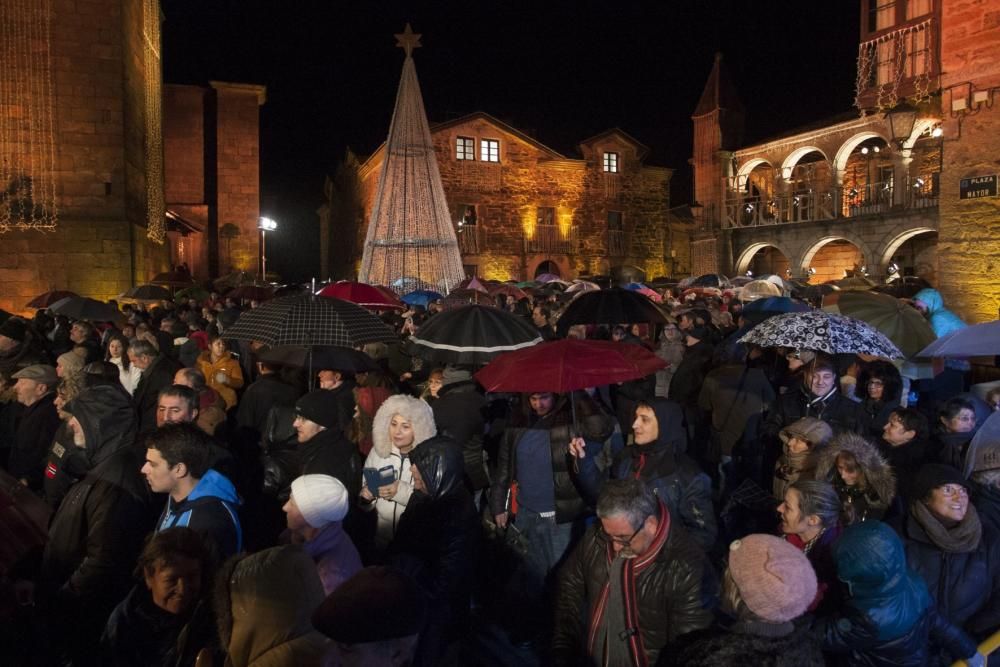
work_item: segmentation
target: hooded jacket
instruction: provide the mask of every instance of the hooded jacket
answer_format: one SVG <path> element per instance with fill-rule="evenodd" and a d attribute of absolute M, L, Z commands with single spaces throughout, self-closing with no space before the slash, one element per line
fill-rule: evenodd
<path fill-rule="evenodd" d="M 224 665 L 232 667 L 319 667 L 330 642 L 312 626 L 311 615 L 324 599 L 323 588 L 312 559 L 298 546 L 284 546 L 269 549 L 233 560 L 216 576 L 216 618 L 221 644 L 228 654 Z"/>
<path fill-rule="evenodd" d="M 856 521 L 881 518 L 889 508 L 896 494 L 896 479 L 893 471 L 875 446 L 861 436 L 847 433 L 837 436 L 825 447 L 816 453 L 815 480 L 831 482 L 840 496 L 845 510 Z M 849 487 L 844 484 L 837 469 L 836 458 L 841 451 L 850 452 L 856 458 L 866 482 L 865 488 L 861 489 L 857 486 Z"/>
<path fill-rule="evenodd" d="M 848 664 L 877 667 L 922 667 L 928 660 L 928 637 L 949 648 L 957 659 L 971 656 L 977 649 L 970 638 L 950 624 L 938 613 L 924 583 L 916 573 L 908 569 L 902 543 L 890 527 L 880 521 L 866 521 L 846 528 L 833 550 L 839 578 L 847 588 L 847 596 L 838 615 L 821 619 L 815 628 L 825 651 L 846 655 Z"/>
<path fill-rule="evenodd" d="M 212 538 L 216 546 L 220 560 L 225 560 L 242 550 L 242 532 L 237 510 L 241 502 L 231 481 L 213 469 L 208 469 L 186 499 L 176 503 L 168 494 L 167 502 L 158 522 L 157 532 L 178 526 L 186 526 Z"/>
<path fill-rule="evenodd" d="M 46 454 L 54 439 L 61 422 L 54 405 L 55 393 L 54 389 L 29 406 L 24 408 L 19 418 L 8 467 L 10 474 L 19 479 L 27 480 L 29 488 L 37 492 L 42 490 L 44 469 L 46 464 Z"/>
<path fill-rule="evenodd" d="M 43 555 L 40 578 L 40 594 L 54 597 L 51 611 L 56 625 L 70 628 L 64 638 L 73 649 L 85 652 L 96 642 L 111 610 L 126 594 L 132 585 L 131 572 L 141 547 L 142 539 L 152 527 L 152 519 L 147 511 L 149 500 L 147 484 L 140 474 L 140 463 L 134 453 L 136 416 L 126 394 L 118 388 L 103 386 L 87 389 L 64 408 L 80 422 L 87 443 L 84 452 L 85 475 L 71 486 L 50 524 L 49 539 Z"/>
<path fill-rule="evenodd" d="M 649 548 L 626 566 L 624 587 L 625 609 L 609 609 L 607 603 L 611 563 L 615 556 L 612 546 L 602 535 L 599 522 L 589 528 L 560 571 L 553 642 L 553 665 L 580 665 L 584 646 L 589 655 L 594 655 L 593 636 L 604 615 L 612 613 L 626 614 L 630 626 L 636 630 L 629 643 L 630 665 L 655 665 L 662 648 L 680 635 L 709 627 L 713 616 L 704 604 L 706 587 L 713 586 L 713 578 L 703 553 L 688 537 L 683 529 L 673 525 L 668 511 L 661 499 L 659 509 L 659 526 Z M 581 618 L 580 608 L 586 608 L 586 616 Z"/>
<path fill-rule="evenodd" d="M 657 418 L 658 436 L 655 442 L 644 445 L 632 445 L 623 449 L 604 473 L 597 468 L 595 457 L 588 446 L 587 456 L 578 461 L 578 478 L 589 502 L 594 505 L 606 479 L 625 479 L 630 477 L 643 480 L 665 504 L 673 520 L 684 526 L 691 538 L 706 551 L 713 546 L 717 533 L 717 522 L 712 500 L 710 479 L 689 456 L 680 453 L 686 446 L 686 436 L 681 407 L 672 400 L 656 398 L 650 404 Z"/>
<path fill-rule="evenodd" d="M 474 381 L 468 380 L 446 384 L 439 391 L 439 397 L 432 405 L 434 419 L 438 429 L 443 434 L 452 437 L 463 452 L 467 480 L 470 490 L 478 490 L 490 486 L 483 451 L 483 439 L 485 428 L 483 413 L 486 403 L 485 398 L 478 389 Z"/>
<path fill-rule="evenodd" d="M 458 445 L 449 437 L 439 435 L 424 441 L 411 454 L 411 465 L 419 470 L 426 490 L 413 492 L 407 511 L 403 514 L 389 550 L 389 562 L 413 576 L 427 594 L 429 606 L 428 622 L 421 634 L 418 650 L 420 664 L 437 665 L 447 644 L 461 636 L 467 619 L 478 554 L 479 520 L 470 494 L 464 482 L 464 459 Z"/>
<path fill-rule="evenodd" d="M 930 288 L 925 288 L 914 295 L 913 300 L 923 302 L 927 307 L 927 316 L 932 329 L 938 338 L 967 326 L 965 322 L 953 312 L 945 308 L 943 298 L 938 290 Z"/>
<path fill-rule="evenodd" d="M 323 474 L 333 476 L 342 482 L 353 498 L 361 489 L 361 476 L 360 455 L 355 446 L 337 426 L 319 432 L 306 442 L 300 443 L 298 451 L 301 464 L 300 474 Z"/>

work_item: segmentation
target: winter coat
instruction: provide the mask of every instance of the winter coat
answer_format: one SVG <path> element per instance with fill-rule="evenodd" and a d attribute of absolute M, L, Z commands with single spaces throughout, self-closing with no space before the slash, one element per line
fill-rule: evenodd
<path fill-rule="evenodd" d="M 239 402 L 237 413 L 237 426 L 244 429 L 253 429 L 258 436 L 265 432 L 265 426 L 271 405 L 294 406 L 299 393 L 296 388 L 282 381 L 277 374 L 269 373 L 262 375 L 254 382 L 248 386 Z"/>
<path fill-rule="evenodd" d="M 814 629 L 826 652 L 843 655 L 847 664 L 877 667 L 922 667 L 928 661 L 928 637 L 951 649 L 957 659 L 970 656 L 977 650 L 972 640 L 945 620 L 937 611 L 924 583 L 916 573 L 908 569 L 902 543 L 890 527 L 878 521 L 867 521 L 846 528 L 833 550 L 839 579 L 846 585 L 848 594 L 839 614 L 820 619 Z"/>
<path fill-rule="evenodd" d="M 483 413 L 486 403 L 485 398 L 478 389 L 474 381 L 463 381 L 444 385 L 440 390 L 439 397 L 432 405 L 435 423 L 439 433 L 450 436 L 462 450 L 465 463 L 466 480 L 470 490 L 478 490 L 490 486 L 483 449 L 483 438 L 485 427 Z"/>
<path fill-rule="evenodd" d="M 762 415 L 776 398 L 773 388 L 762 370 L 741 364 L 724 366 L 712 370 L 706 376 L 698 396 L 698 405 L 701 411 L 711 415 L 711 437 L 717 441 L 719 452 L 723 455 L 731 455 L 733 448 L 745 438 L 751 441 L 756 439 L 756 433 L 745 433 L 749 421 L 754 417 Z"/>
<path fill-rule="evenodd" d="M 875 442 L 877 448 L 892 470 L 897 481 L 897 495 L 909 499 L 909 485 L 915 477 L 917 472 L 924 464 L 929 462 L 928 442 L 916 439 L 899 446 L 894 446 L 879 437 Z"/>
<path fill-rule="evenodd" d="M 658 530 L 649 548 L 631 562 L 633 577 L 625 584 L 624 595 L 627 610 L 607 610 L 609 574 L 614 554 L 612 544 L 603 537 L 600 524 L 592 525 L 569 556 L 559 573 L 555 626 L 552 643 L 552 665 L 575 665 L 581 662 L 584 650 L 588 656 L 600 655 L 601 647 L 592 646 L 595 632 L 606 613 L 626 613 L 638 631 L 630 643 L 631 665 L 654 665 L 663 647 L 683 634 L 709 627 L 713 616 L 704 604 L 712 578 L 703 553 L 672 520 L 661 499 Z M 580 609 L 587 610 L 582 619 Z"/>
<path fill-rule="evenodd" d="M 138 583 L 112 613 L 101 639 L 101 664 L 116 667 L 133 667 L 137 665 L 152 667 L 183 667 L 193 664 L 199 650 L 215 642 L 215 628 L 210 615 L 209 605 L 203 601 L 198 603 L 192 612 L 183 616 L 172 614 L 154 605 L 149 591 L 144 583 Z"/>
<path fill-rule="evenodd" d="M 70 487 L 87 473 L 87 464 L 84 450 L 75 446 L 73 442 L 73 436 L 65 421 L 58 430 L 48 454 L 45 468 L 43 486 L 43 498 L 53 512 L 58 508 Z"/>
<path fill-rule="evenodd" d="M 816 397 L 806 388 L 800 384 L 797 389 L 792 389 L 776 399 L 773 409 L 769 412 L 764 429 L 765 435 L 775 439 L 781 429 L 803 417 L 816 417 L 828 423 L 833 429 L 835 434 L 851 432 L 860 434 L 864 428 L 860 405 L 842 395 L 836 386 L 826 397 Z"/>
<path fill-rule="evenodd" d="M 186 526 L 208 537 L 213 541 L 221 561 L 242 551 L 242 531 L 238 515 L 238 508 L 241 502 L 230 479 L 210 468 L 197 483 L 187 498 L 177 503 L 168 495 L 166 504 L 157 525 L 157 532 L 179 526 Z"/>
<path fill-rule="evenodd" d="M 361 558 L 349 535 L 344 531 L 342 522 L 332 522 L 323 527 L 313 538 L 302 543 L 302 548 L 314 561 L 326 595 L 328 595 L 340 585 L 362 569 Z"/>
<path fill-rule="evenodd" d="M 428 622 L 422 632 L 418 650 L 418 663 L 422 665 L 436 665 L 448 644 L 462 637 L 466 628 L 479 547 L 479 520 L 471 496 L 464 483 L 464 459 L 457 444 L 446 436 L 439 435 L 422 442 L 412 453 L 412 466 L 419 469 L 427 491 L 415 491 L 400 521 L 388 553 L 388 562 L 412 575 L 425 591 L 428 601 Z"/>
<path fill-rule="evenodd" d="M 311 558 L 298 546 L 284 546 L 269 549 L 240 558 L 224 569 L 216 579 L 216 619 L 222 644 L 227 653 L 226 665 L 234 667 L 319 667 L 329 647 L 329 641 L 312 626 L 311 615 L 324 599 L 323 587 Z"/>
<path fill-rule="evenodd" d="M 306 442 L 299 444 L 298 449 L 301 470 L 299 474 L 321 474 L 333 476 L 342 482 L 352 498 L 360 492 L 362 471 L 360 456 L 354 444 L 337 428 L 329 428 L 318 433 Z"/>
<path fill-rule="evenodd" d="M 571 474 L 572 456 L 567 449 L 572 438 L 572 420 L 571 409 L 567 397 L 561 397 L 551 412 L 528 425 L 515 426 L 510 424 L 504 431 L 503 439 L 498 450 L 496 477 L 493 481 L 490 501 L 492 514 L 497 515 L 509 510 L 508 499 L 511 483 L 515 480 L 517 468 L 516 453 L 518 443 L 529 429 L 546 431 L 548 436 L 554 489 L 554 504 L 557 523 L 567 523 L 582 518 L 588 511 L 588 504 L 577 485 L 576 476 Z M 588 452 L 596 453 L 614 430 L 610 419 L 594 406 L 577 398 L 577 417 L 582 436 L 588 444 Z"/>
<path fill-rule="evenodd" d="M 896 479 L 894 473 L 876 447 L 863 437 L 853 434 L 843 434 L 836 437 L 825 447 L 816 453 L 815 480 L 832 482 L 844 506 L 845 513 L 852 517 L 852 522 L 881 518 L 888 509 L 896 495 Z M 847 487 L 843 482 L 838 471 L 836 461 L 838 454 L 842 451 L 849 451 L 857 460 L 865 480 L 864 489 L 859 486 Z"/>
<path fill-rule="evenodd" d="M 87 389 L 65 408 L 79 420 L 88 444 L 84 450 L 86 475 L 71 486 L 50 524 L 48 541 L 43 555 L 39 584 L 40 598 L 49 600 L 51 617 L 55 625 L 70 629 L 61 637 L 72 649 L 86 652 L 97 641 L 112 609 L 126 594 L 132 585 L 131 573 L 145 536 L 152 526 L 148 509 L 148 488 L 140 472 L 140 463 L 133 450 L 136 426 L 134 413 L 126 395 L 120 389 L 104 386 Z"/>
<path fill-rule="evenodd" d="M 1000 536 L 990 524 L 982 522 L 982 535 L 975 549 L 967 553 L 947 552 L 934 544 L 921 524 L 913 515 L 908 512 L 906 516 L 894 525 L 903 542 L 909 567 L 921 576 L 942 615 L 954 625 L 964 628 L 980 641 L 1000 627 Z"/>
<path fill-rule="evenodd" d="M 714 349 L 710 342 L 700 341 L 694 345 L 686 347 L 681 362 L 677 367 L 671 380 L 669 395 L 671 399 L 686 407 L 692 407 L 697 403 L 702 384 L 709 369 Z"/>
<path fill-rule="evenodd" d="M 713 545 L 717 535 L 717 523 L 712 501 L 711 480 L 689 456 L 677 453 L 678 443 L 686 440 L 680 406 L 671 400 L 658 398 L 651 402 L 657 419 L 659 436 L 656 442 L 643 445 L 630 445 L 618 454 L 605 472 L 601 474 L 596 465 L 596 458 L 588 447 L 587 456 L 578 461 L 578 479 L 589 503 L 594 505 L 605 480 L 634 478 L 643 480 L 665 504 L 675 524 L 683 525 L 689 536 L 707 552 Z"/>
<path fill-rule="evenodd" d="M 861 409 L 860 413 L 862 422 L 862 435 L 873 438 L 880 438 L 892 412 L 900 407 L 899 398 L 891 400 L 883 401 L 874 401 L 870 399 L 865 399 L 859 403 Z"/>
<path fill-rule="evenodd" d="M 373 489 L 374 501 L 366 504 L 362 501 L 361 508 L 371 510 L 373 507 L 376 512 L 376 529 L 375 542 L 378 549 L 385 549 L 393 539 L 398 524 L 409 503 L 412 492 L 412 476 L 409 455 L 403 456 L 395 446 L 390 445 L 390 451 L 387 457 L 379 453 L 381 448 L 373 447 L 364 463 L 364 467 L 378 470 L 391 465 L 398 483 L 396 492 L 392 499 L 381 498 Z"/>
<path fill-rule="evenodd" d="M 917 293 L 912 297 L 914 301 L 920 301 L 927 306 L 927 316 L 932 329 L 938 338 L 963 328 L 967 326 L 965 322 L 953 312 L 945 308 L 943 299 L 939 291 L 931 288 L 925 288 Z"/>
<path fill-rule="evenodd" d="M 198 356 L 197 367 L 205 377 L 206 385 L 217 392 L 224 402 L 226 411 L 235 408 L 237 404 L 237 395 L 236 390 L 242 388 L 244 383 L 243 373 L 238 360 L 228 351 L 221 357 L 213 363 L 210 351 L 205 351 Z M 224 374 L 226 378 L 224 382 L 218 379 L 218 374 Z"/>
<path fill-rule="evenodd" d="M 34 335 L 29 330 L 25 341 L 7 351 L 0 354 L 0 384 L 7 382 L 12 385 L 16 381 L 11 379 L 13 374 L 31 365 L 50 363 L 49 355 L 44 352 L 40 345 L 35 342 Z"/>
<path fill-rule="evenodd" d="M 945 464 L 960 470 L 964 470 L 965 459 L 975 432 L 952 432 L 938 431 L 933 438 L 931 447 L 934 451 L 933 457 L 935 461 Z"/>
<path fill-rule="evenodd" d="M 749 665 L 756 667 L 824 667 L 825 663 L 821 648 L 810 635 L 808 623 L 799 623 L 791 633 L 781 637 L 773 637 L 755 633 L 752 624 L 737 624 L 727 628 L 715 628 L 711 631 L 699 632 L 700 639 L 686 642 L 675 658 L 660 661 L 678 667 L 745 667 Z"/>
<path fill-rule="evenodd" d="M 25 407 L 19 417 L 9 461 L 8 471 L 14 478 L 27 480 L 29 488 L 36 492 L 41 492 L 47 451 L 52 444 L 61 422 L 54 404 L 55 392 L 51 391 L 30 406 Z"/>
<path fill-rule="evenodd" d="M 133 401 L 139 416 L 139 433 L 144 434 L 153 431 L 156 427 L 156 416 L 159 391 L 172 385 L 175 373 L 179 369 L 176 362 L 160 354 L 151 363 L 149 367 L 142 371 L 141 377 L 132 395 Z"/>

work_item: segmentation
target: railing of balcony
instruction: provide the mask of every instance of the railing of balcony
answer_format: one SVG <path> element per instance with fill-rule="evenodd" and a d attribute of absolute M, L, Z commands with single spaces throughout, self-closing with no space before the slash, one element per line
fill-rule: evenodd
<path fill-rule="evenodd" d="M 723 225 L 728 228 L 736 228 L 787 224 L 889 213 L 893 211 L 936 207 L 938 203 L 937 175 L 907 178 L 904 192 L 896 193 L 892 181 L 872 183 L 862 187 L 834 188 L 824 191 L 810 191 L 764 197 L 731 192 L 725 203 Z"/>
<path fill-rule="evenodd" d="M 479 254 L 484 246 L 484 240 L 485 232 L 479 224 L 473 225 L 465 224 L 455 228 L 459 249 L 462 255 L 472 255 Z"/>
<path fill-rule="evenodd" d="M 607 232 L 607 251 L 609 256 L 614 257 L 625 257 L 628 253 L 628 243 L 625 231 L 608 229 Z"/>
<path fill-rule="evenodd" d="M 536 225 L 530 235 L 526 233 L 524 239 L 525 252 L 534 253 L 554 253 L 563 254 L 577 252 L 577 231 L 575 227 L 568 228 L 565 232 L 557 225 Z"/>

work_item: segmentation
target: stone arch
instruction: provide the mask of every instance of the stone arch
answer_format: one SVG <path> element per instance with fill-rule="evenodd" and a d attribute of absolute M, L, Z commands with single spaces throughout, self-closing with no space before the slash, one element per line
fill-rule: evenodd
<path fill-rule="evenodd" d="M 888 143 L 888 141 L 882 134 L 872 131 L 864 131 L 853 135 L 844 142 L 837 151 L 834 160 L 835 173 L 838 179 L 838 183 L 842 179 L 842 175 L 846 169 L 849 158 L 857 146 L 869 139 L 875 138 L 879 138 Z"/>
<path fill-rule="evenodd" d="M 735 275 L 742 275 L 747 271 L 756 255 L 759 251 L 769 247 L 775 248 L 791 262 L 793 261 L 793 255 L 787 251 L 783 245 L 777 242 L 768 240 L 752 243 L 740 252 L 734 265 L 734 271 Z"/>
<path fill-rule="evenodd" d="M 825 246 L 834 241 L 845 241 L 857 248 L 860 253 L 860 263 L 869 267 L 873 267 L 873 258 L 870 248 L 858 237 L 850 233 L 841 233 L 823 237 L 809 244 L 803 252 L 798 261 L 793 264 L 803 273 L 807 272 L 812 264 L 814 258 L 821 250 Z M 824 282 L 820 280 L 816 282 Z"/>
<path fill-rule="evenodd" d="M 878 260 L 877 267 L 880 274 L 884 274 L 889 263 L 892 257 L 899 249 L 903 244 L 917 236 L 929 233 L 937 233 L 938 230 L 929 226 L 922 226 L 909 229 L 893 236 L 888 242 L 884 243 L 878 253 Z"/>
<path fill-rule="evenodd" d="M 763 158 L 752 158 L 742 165 L 739 168 L 736 175 L 736 187 L 741 190 L 745 187 L 747 179 L 752 171 L 759 166 L 766 165 L 773 167 L 769 161 Z"/>
<path fill-rule="evenodd" d="M 917 140 L 926 132 L 927 132 L 941 121 L 930 118 L 923 118 L 917 120 L 914 125 L 909 138 L 903 142 L 902 147 L 905 151 L 913 148 Z"/>
<path fill-rule="evenodd" d="M 543 258 L 537 264 L 533 272 L 533 277 L 546 273 L 550 273 L 560 277 L 562 277 L 563 269 L 557 261 L 547 258 Z"/>
<path fill-rule="evenodd" d="M 819 152 L 829 163 L 829 159 L 825 151 L 814 145 L 810 145 L 797 148 L 790 153 L 782 162 L 780 172 L 780 177 L 787 179 L 795 165 L 805 156 L 814 152 Z"/>

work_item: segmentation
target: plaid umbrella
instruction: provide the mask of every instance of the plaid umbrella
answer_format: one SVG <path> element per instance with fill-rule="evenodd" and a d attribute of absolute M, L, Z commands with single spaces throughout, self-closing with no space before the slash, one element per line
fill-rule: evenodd
<path fill-rule="evenodd" d="M 658 323 L 666 323 L 666 318 L 650 299 L 639 293 L 620 288 L 588 292 L 579 296 L 568 306 L 558 322 L 558 329 L 561 334 L 565 334 L 569 327 L 576 324 L 589 324 Z"/>
<path fill-rule="evenodd" d="M 262 342 L 269 345 L 329 345 L 353 348 L 367 342 L 394 342 L 398 340 L 396 334 L 375 315 L 358 305 L 334 298 L 317 297 L 312 295 L 301 295 L 273 299 L 252 310 L 243 313 L 235 324 L 224 332 L 225 338 Z"/>
<path fill-rule="evenodd" d="M 225 297 L 243 301 L 249 300 L 265 301 L 273 297 L 273 291 L 269 286 L 261 285 L 240 285 L 227 292 Z"/>
<path fill-rule="evenodd" d="M 897 347 L 882 333 L 870 325 L 859 320 L 822 311 L 813 310 L 806 312 L 795 312 L 774 316 L 757 325 L 741 338 L 738 342 L 754 344 L 764 347 L 781 347 L 819 351 L 831 354 L 845 353 L 864 354 L 891 359 L 904 357 Z"/>
<path fill-rule="evenodd" d="M 42 294 L 34 298 L 26 304 L 26 308 L 42 309 L 47 308 L 59 300 L 69 297 L 80 297 L 74 292 L 66 290 L 54 290 Z"/>
<path fill-rule="evenodd" d="M 309 367 L 315 369 L 327 369 L 345 371 L 354 373 L 365 372 L 379 369 L 378 364 L 368 355 L 363 352 L 349 348 L 330 346 L 295 346 L 287 345 L 274 347 L 260 354 L 259 358 L 263 361 L 283 365 L 299 367 Z"/>
<path fill-rule="evenodd" d="M 526 320 L 494 307 L 477 305 L 466 305 L 442 312 L 427 320 L 409 340 L 409 347 L 414 354 L 431 361 L 460 364 L 485 364 L 500 353 L 529 347 L 542 341 L 537 330 Z"/>
<path fill-rule="evenodd" d="M 76 296 L 65 298 L 52 304 L 49 308 L 52 312 L 74 319 L 93 321 L 117 321 L 123 319 L 123 314 L 112 305 L 89 298 Z"/>

